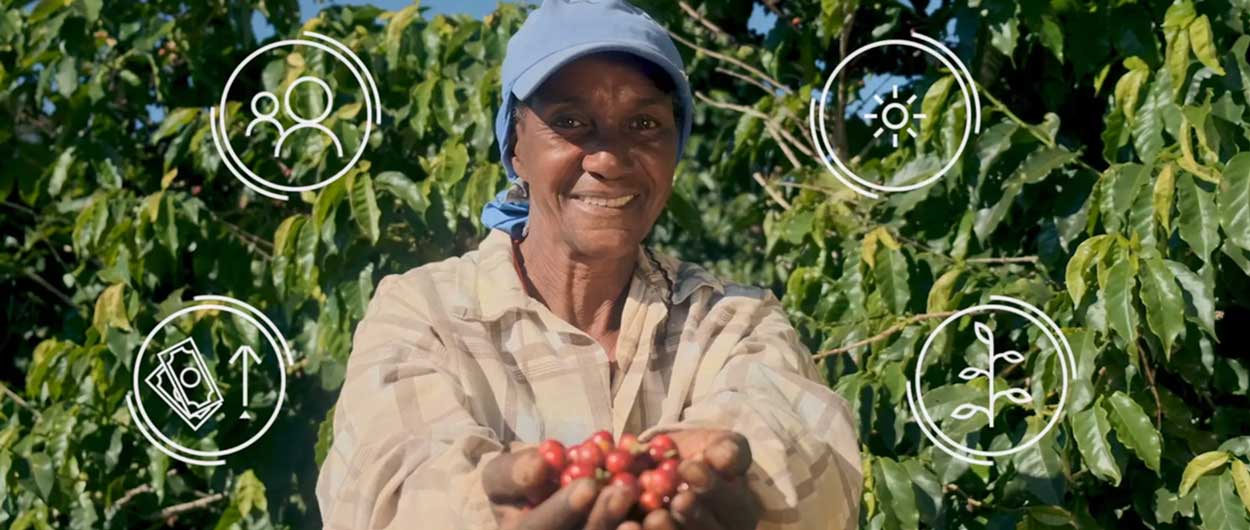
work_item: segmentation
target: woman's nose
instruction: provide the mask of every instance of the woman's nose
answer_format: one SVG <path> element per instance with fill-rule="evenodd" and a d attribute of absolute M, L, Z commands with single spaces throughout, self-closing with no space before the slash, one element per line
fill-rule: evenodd
<path fill-rule="evenodd" d="M 595 139 L 584 145 L 583 170 L 604 179 L 616 179 L 624 177 L 632 170 L 634 165 L 631 154 L 631 145 L 619 134 L 599 134 Z"/>

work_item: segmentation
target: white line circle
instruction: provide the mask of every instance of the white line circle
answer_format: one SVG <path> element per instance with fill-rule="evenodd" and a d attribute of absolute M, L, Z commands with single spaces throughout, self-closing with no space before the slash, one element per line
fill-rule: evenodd
<path fill-rule="evenodd" d="M 826 167 L 845 183 L 843 176 L 848 177 L 864 187 L 884 192 L 903 192 L 922 188 L 945 176 L 960 158 L 967 145 L 973 126 L 973 114 L 971 93 L 976 91 L 975 85 L 970 86 L 959 73 L 967 70 L 956 66 L 942 53 L 923 43 L 901 39 L 888 39 L 869 44 L 857 49 L 841 60 L 827 79 L 820 94 L 819 102 L 813 102 L 811 107 L 819 109 L 819 120 L 809 120 L 812 135 L 817 144 L 824 147 L 828 152 L 828 156 L 842 173 L 835 171 L 826 163 Z M 859 176 L 842 161 L 830 142 L 825 124 L 826 104 L 833 82 L 850 61 L 862 54 L 874 49 L 890 45 L 906 46 L 920 50 L 939 60 L 950 72 L 955 81 L 959 84 L 965 105 L 965 128 L 959 145 L 951 159 L 935 174 L 917 183 L 899 186 L 886 185 L 869 181 Z M 854 191 L 875 198 L 876 195 L 848 184 Z"/>
<path fill-rule="evenodd" d="M 333 92 L 326 82 L 318 78 L 310 76 L 302 76 L 291 83 L 284 94 L 284 110 L 289 117 L 298 123 L 319 123 L 329 116 L 332 110 L 333 102 Z M 326 98 L 326 103 L 322 113 L 318 117 L 310 119 L 299 117 L 294 111 L 289 97 L 300 83 L 311 82 L 321 87 Z"/>
<path fill-rule="evenodd" d="M 986 457 L 996 457 L 1007 456 L 1024 450 L 1039 442 L 1057 423 L 1062 416 L 1067 397 L 1069 380 L 1075 373 L 1075 364 L 1070 345 L 1057 324 L 1037 308 L 1018 299 L 995 295 L 991 300 L 1018 304 L 1029 310 L 1028 312 L 1012 306 L 991 303 L 975 306 L 961 310 L 943 320 L 928 336 L 917 358 L 913 381 L 916 395 L 916 409 L 912 414 L 917 416 L 917 421 L 932 429 L 940 440 L 934 438 L 923 429 L 932 442 L 940 446 L 948 445 L 969 454 Z M 936 338 L 945 327 L 967 315 L 988 311 L 1004 311 L 1023 317 L 1043 332 L 1055 350 L 1060 362 L 1062 385 L 1058 404 L 1054 413 L 1045 427 L 1037 434 L 1025 442 L 1006 450 L 994 451 L 984 451 L 971 448 L 953 440 L 940 429 L 929 414 L 921 393 L 921 378 L 925 357 Z M 1037 315 L 1045 320 L 1045 324 L 1038 320 Z"/>
<path fill-rule="evenodd" d="M 254 189 L 261 190 L 236 172 L 241 171 L 261 185 L 276 190 L 294 193 L 317 190 L 329 185 L 343 176 L 356 165 L 363 154 L 369 138 L 372 132 L 374 108 L 373 99 L 370 95 L 370 88 L 353 62 L 349 60 L 338 51 L 320 42 L 302 39 L 288 39 L 268 44 L 254 51 L 238 64 L 229 77 L 222 93 L 217 112 L 221 138 L 221 143 L 225 144 L 223 161 L 229 170 Z M 309 46 L 328 53 L 348 68 L 358 82 L 366 107 L 365 130 L 358 147 L 351 160 L 332 176 L 319 182 L 302 186 L 290 186 L 272 182 L 257 175 L 239 158 L 226 134 L 227 130 L 226 116 L 228 97 L 231 87 L 242 69 L 260 54 L 282 46 L 299 46 Z M 366 69 L 365 75 L 371 77 Z"/>
<path fill-rule="evenodd" d="M 286 384 L 286 359 L 283 354 L 291 355 L 289 351 L 279 347 L 279 342 L 274 335 L 280 338 L 282 345 L 286 345 L 285 339 L 276 328 L 271 329 L 257 321 L 253 315 L 237 308 L 213 303 L 205 303 L 180 309 L 159 322 L 145 338 L 133 362 L 133 385 L 132 392 L 139 414 L 136 422 L 143 422 L 159 440 L 170 447 L 191 455 L 208 458 L 224 457 L 244 449 L 252 445 L 268 431 L 279 415 L 285 398 Z M 157 333 L 174 320 L 186 314 L 204 310 L 215 310 L 224 311 L 240 317 L 255 327 L 265 336 L 278 360 L 279 384 L 278 398 L 271 414 L 264 426 L 250 438 L 240 444 L 224 450 L 204 451 L 188 448 L 168 438 L 155 424 L 150 418 L 140 397 L 140 368 L 144 354 Z M 228 300 L 260 315 L 269 325 L 273 324 L 254 307 L 241 301 L 224 297 L 213 297 L 219 300 Z"/>

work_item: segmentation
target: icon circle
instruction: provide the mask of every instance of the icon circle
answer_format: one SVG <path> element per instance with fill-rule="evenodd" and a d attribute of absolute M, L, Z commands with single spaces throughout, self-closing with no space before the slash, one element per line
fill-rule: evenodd
<path fill-rule="evenodd" d="M 915 190 L 929 185 L 945 176 L 959 160 L 967 146 L 971 133 L 980 131 L 980 100 L 975 83 L 967 69 L 956 55 L 939 42 L 916 32 L 911 33 L 916 40 L 900 39 L 889 39 L 873 42 L 859 48 L 846 55 L 835 67 L 824 83 L 818 97 L 813 98 L 809 107 L 809 130 L 820 161 L 830 173 L 857 193 L 872 198 L 880 198 L 879 192 L 903 192 Z M 901 46 L 916 49 L 934 58 L 948 70 L 960 88 L 965 107 L 964 132 L 952 157 L 934 174 L 918 182 L 902 185 L 891 185 L 872 182 L 862 177 L 849 168 L 833 148 L 826 125 L 826 108 L 834 82 L 851 61 L 870 51 L 888 46 Z M 902 129 L 901 124 L 891 130 Z"/>
<path fill-rule="evenodd" d="M 252 52 L 235 67 L 223 88 L 219 104 L 210 109 L 210 127 L 215 147 L 223 163 L 233 175 L 258 194 L 278 200 L 289 200 L 288 194 L 321 189 L 340 179 L 357 164 L 363 155 L 374 126 L 381 124 L 381 102 L 373 76 L 364 63 L 351 49 L 334 39 L 311 31 L 304 31 L 306 38 L 282 40 L 265 45 Z M 317 182 L 304 185 L 290 185 L 274 182 L 259 175 L 244 163 L 234 148 L 228 136 L 227 112 L 230 92 L 240 73 L 260 56 L 275 49 L 287 47 L 296 48 L 302 46 L 309 47 L 327 54 L 348 70 L 358 85 L 365 110 L 364 128 L 359 144 L 349 160 L 334 174 Z M 276 111 L 263 114 L 256 112 L 259 97 L 254 97 L 250 105 L 256 115 L 272 118 Z M 328 85 L 323 80 L 312 78 L 325 92 L 330 101 L 333 97 Z M 289 90 L 285 98 L 287 106 L 286 113 L 291 116 L 289 96 Z M 332 108 L 328 104 L 321 118 L 328 116 Z M 297 123 L 313 122 L 318 120 L 304 120 L 296 119 Z M 296 83 L 307 82 L 307 78 L 300 78 Z"/>
<path fill-rule="evenodd" d="M 192 299 L 197 303 L 178 310 L 161 320 L 146 336 L 132 363 L 132 389 L 127 394 L 125 400 L 131 416 L 143 436 L 159 450 L 172 458 L 191 464 L 208 466 L 225 464 L 223 458 L 250 447 L 266 434 L 280 415 L 286 395 L 286 370 L 294 361 L 288 342 L 270 319 L 253 306 L 234 298 L 212 295 L 200 295 Z M 231 447 L 208 451 L 193 449 L 180 444 L 164 434 L 153 422 L 140 395 L 141 369 L 144 357 L 159 332 L 174 321 L 186 315 L 201 311 L 220 311 L 236 316 L 258 330 L 270 347 L 278 364 L 278 390 L 275 403 L 265 424 L 248 439 Z M 178 377 L 183 377 L 185 370 Z"/>
<path fill-rule="evenodd" d="M 995 295 L 990 297 L 991 303 L 979 305 L 960 310 L 949 316 L 936 326 L 926 339 L 915 361 L 916 366 L 912 380 L 906 384 L 906 397 L 913 416 L 921 430 L 938 448 L 951 456 L 968 463 L 983 465 L 993 465 L 987 458 L 1009 456 L 1029 448 L 1037 443 L 1054 428 L 1062 417 L 1067 400 L 1069 383 L 1076 373 L 1075 357 L 1065 335 L 1055 321 L 1033 305 L 1012 297 Z M 1008 449 L 987 451 L 969 447 L 949 437 L 934 421 L 923 399 L 921 380 L 926 357 L 936 339 L 947 326 L 969 315 L 995 311 L 1009 313 L 1023 318 L 1042 332 L 1054 350 L 1060 367 L 1061 385 L 1058 403 L 1047 424 L 1032 437 Z"/>

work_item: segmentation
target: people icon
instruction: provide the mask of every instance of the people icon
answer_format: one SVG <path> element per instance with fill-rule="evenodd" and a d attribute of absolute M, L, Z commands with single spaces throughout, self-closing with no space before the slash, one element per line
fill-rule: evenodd
<path fill-rule="evenodd" d="M 339 157 L 343 156 L 342 144 L 336 134 L 320 123 L 330 115 L 333 101 L 332 89 L 321 79 L 309 76 L 304 76 L 297 79 L 289 85 L 284 94 L 281 105 L 279 105 L 277 97 L 267 90 L 256 94 L 251 101 L 251 110 L 256 117 L 250 122 L 245 132 L 245 136 L 250 137 L 254 128 L 261 123 L 271 125 L 279 132 L 279 138 L 274 147 L 273 157 L 279 157 L 284 142 L 292 133 L 304 129 L 314 129 L 328 135 Z M 309 81 L 321 88 L 326 98 L 326 103 L 321 114 L 313 119 L 304 118 L 295 111 L 290 99 L 296 87 Z M 296 124 L 287 130 L 275 117 L 281 107 Z M 262 100 L 270 100 L 269 111 L 261 111 L 260 106 Z"/>

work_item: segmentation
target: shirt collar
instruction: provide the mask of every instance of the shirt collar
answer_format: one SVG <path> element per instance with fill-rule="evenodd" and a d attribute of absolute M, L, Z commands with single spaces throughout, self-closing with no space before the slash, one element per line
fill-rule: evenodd
<path fill-rule="evenodd" d="M 467 298 L 452 308 L 458 317 L 469 320 L 496 320 L 511 309 L 530 309 L 530 303 L 540 303 L 528 295 L 513 265 L 511 235 L 503 231 L 492 229 L 476 250 L 477 267 L 474 278 L 467 278 L 471 284 Z M 679 305 L 701 286 L 708 286 L 723 293 L 723 285 L 709 274 L 697 267 L 683 267 L 681 262 L 672 257 L 638 245 L 637 265 L 631 282 L 645 282 L 651 288 L 641 290 L 647 299 L 642 302 L 668 302 L 672 305 Z"/>

